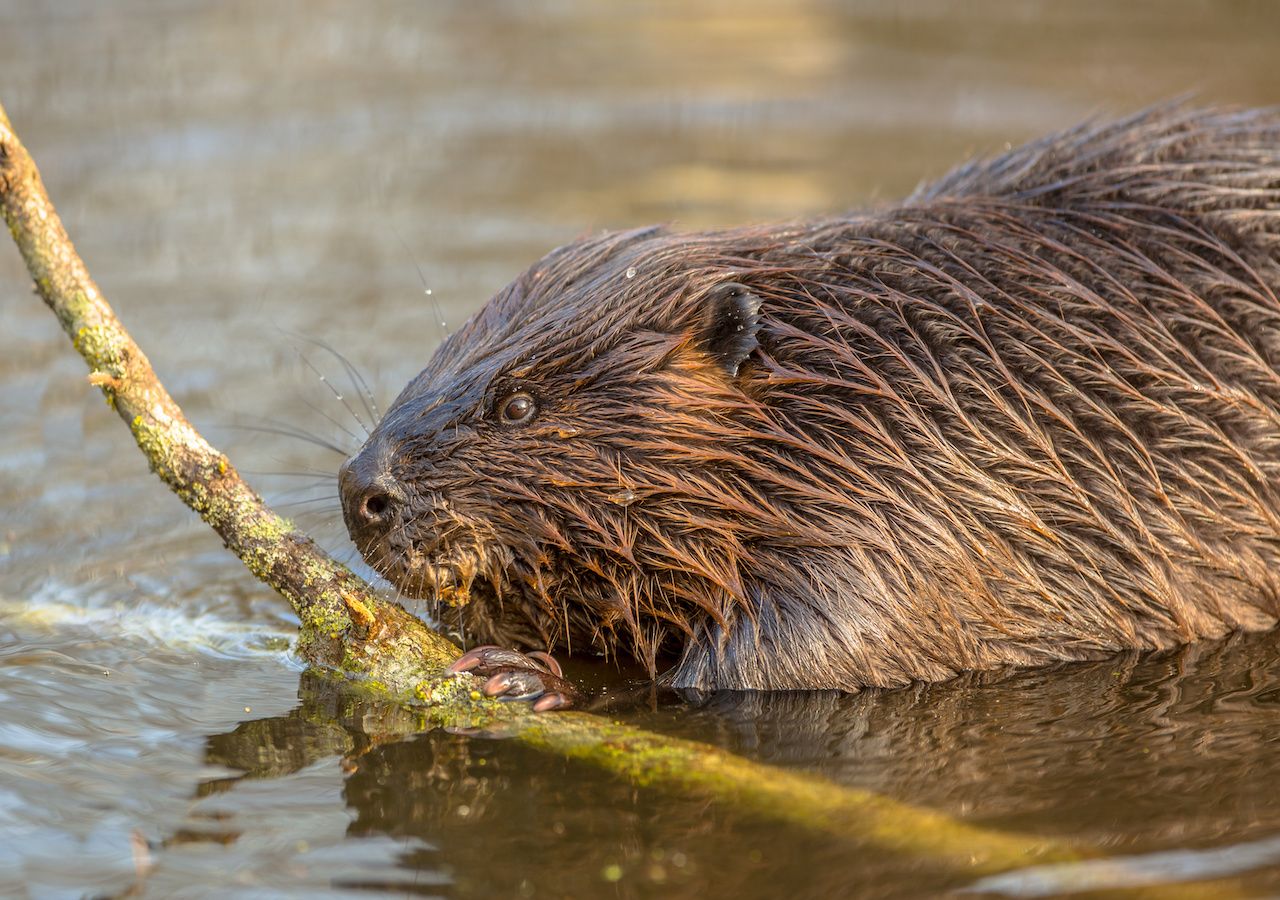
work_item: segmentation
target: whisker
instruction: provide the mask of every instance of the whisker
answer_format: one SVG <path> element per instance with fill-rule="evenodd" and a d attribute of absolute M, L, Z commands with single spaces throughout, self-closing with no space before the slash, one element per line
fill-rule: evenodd
<path fill-rule="evenodd" d="M 327 376 L 319 370 L 301 350 L 295 349 L 302 361 L 330 391 L 360 426 L 367 436 L 371 432 L 371 428 L 347 400 L 343 393 L 336 388 L 329 380 Z"/>
<path fill-rule="evenodd" d="M 446 338 L 451 335 L 441 307 L 432 290 L 429 286 L 422 269 L 412 251 L 401 235 L 397 232 L 396 236 L 408 255 L 416 270 L 424 291 L 424 295 L 428 297 L 435 317 Z"/>
<path fill-rule="evenodd" d="M 381 417 L 374 395 L 366 379 L 357 367 L 332 345 L 323 339 L 302 335 L 293 335 L 296 339 L 306 341 L 330 354 L 343 368 L 353 388 L 359 396 L 362 404 L 372 423 L 376 423 Z"/>
<path fill-rule="evenodd" d="M 227 427 L 237 430 L 273 434 L 294 438 L 331 451 L 345 458 L 350 455 L 348 451 L 332 441 L 294 426 L 233 424 Z"/>
<path fill-rule="evenodd" d="M 362 439 L 356 434 L 316 404 L 305 398 L 301 398 L 303 403 L 310 409 L 324 418 L 349 437 L 358 444 L 363 443 Z"/>
<path fill-rule="evenodd" d="M 314 478 L 317 485 L 330 483 L 336 479 L 337 473 L 332 471 L 304 468 L 299 470 L 241 470 L 242 474 L 258 477 L 307 477 Z"/>
<path fill-rule="evenodd" d="M 339 496 L 334 478 L 320 475 L 315 473 L 299 472 L 296 477 L 311 479 L 304 482 L 293 481 L 287 482 L 287 486 L 279 488 L 281 493 L 300 493 L 304 491 L 323 490 L 335 498 Z M 288 473 L 273 473 L 278 477 Z"/>
<path fill-rule="evenodd" d="M 336 512 L 341 512 L 341 507 L 334 497 L 322 497 L 308 498 L 274 503 L 273 506 L 279 509 L 294 509 L 302 507 L 321 503 L 328 504 L 328 508 Z"/>

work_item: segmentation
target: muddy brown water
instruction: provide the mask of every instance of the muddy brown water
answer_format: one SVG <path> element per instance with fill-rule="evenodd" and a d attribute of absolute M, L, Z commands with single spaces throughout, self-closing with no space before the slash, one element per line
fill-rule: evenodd
<path fill-rule="evenodd" d="M 442 333 L 544 251 L 589 230 L 671 220 L 695 227 L 792 217 L 889 201 L 972 153 L 992 151 L 1099 111 L 1122 112 L 1182 93 L 1240 104 L 1280 103 L 1280 5 L 1257 2 L 721 2 L 123 2 L 0 2 L 0 97 L 43 169 L 52 194 L 92 271 L 189 415 L 278 503 L 337 551 L 348 554 L 331 492 L 337 454 L 253 426 L 303 428 L 351 449 L 360 427 L 310 367 L 341 381 L 341 367 L 307 339 L 331 342 L 361 368 L 384 403 L 422 364 Z M 974 878 L 857 842 L 821 838 L 700 801 L 627 785 L 593 770 L 500 741 L 441 733 L 385 741 L 393 714 L 340 697 L 289 654 L 294 620 L 151 475 L 31 289 L 13 248 L 0 249 L 0 896 L 15 896 L 906 897 L 974 887 Z M 1191 880 L 1209 893 L 1280 894 L 1280 652 L 1272 634 L 1081 666 L 867 695 L 723 695 L 624 715 L 628 720 L 990 826 L 1067 840 L 1125 860 L 1120 868 L 1022 871 L 975 887 L 1025 896 Z"/>

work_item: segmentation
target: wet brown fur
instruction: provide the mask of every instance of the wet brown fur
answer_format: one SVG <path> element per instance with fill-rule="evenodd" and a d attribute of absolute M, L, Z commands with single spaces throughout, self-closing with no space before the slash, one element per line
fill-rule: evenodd
<path fill-rule="evenodd" d="M 946 678 L 960 671 L 1085 659 L 1125 648 L 1161 648 L 1238 629 L 1270 628 L 1280 611 L 1280 113 L 1159 109 L 1116 124 L 1083 127 L 962 168 L 889 210 L 798 224 L 695 233 L 651 229 L 603 235 L 558 249 L 516 279 L 445 343 L 395 403 L 362 453 L 402 498 L 389 532 L 353 534 L 366 557 L 405 592 L 453 601 L 469 634 L 495 642 L 633 654 L 657 671 L 662 653 L 678 655 L 668 677 L 675 685 L 711 688 L 854 688 Z M 723 282 L 739 282 L 759 300 L 757 346 L 734 373 L 708 339 L 709 298 Z M 494 404 L 517 388 L 535 396 L 539 414 L 524 427 L 497 422 Z"/>

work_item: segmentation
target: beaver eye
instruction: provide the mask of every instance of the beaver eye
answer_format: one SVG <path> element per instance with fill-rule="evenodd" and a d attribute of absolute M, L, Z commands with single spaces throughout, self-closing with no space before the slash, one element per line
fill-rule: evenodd
<path fill-rule="evenodd" d="M 499 406 L 501 421 L 506 424 L 522 424 L 531 420 L 536 412 L 536 403 L 530 394 L 523 392 L 517 392 L 506 397 Z"/>

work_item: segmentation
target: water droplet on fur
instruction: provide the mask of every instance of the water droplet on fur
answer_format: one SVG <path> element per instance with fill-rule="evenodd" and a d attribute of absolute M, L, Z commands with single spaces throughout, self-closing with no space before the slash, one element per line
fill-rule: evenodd
<path fill-rule="evenodd" d="M 634 278 L 637 273 L 637 269 L 634 267 L 629 267 L 625 273 L 625 277 L 628 279 Z"/>

